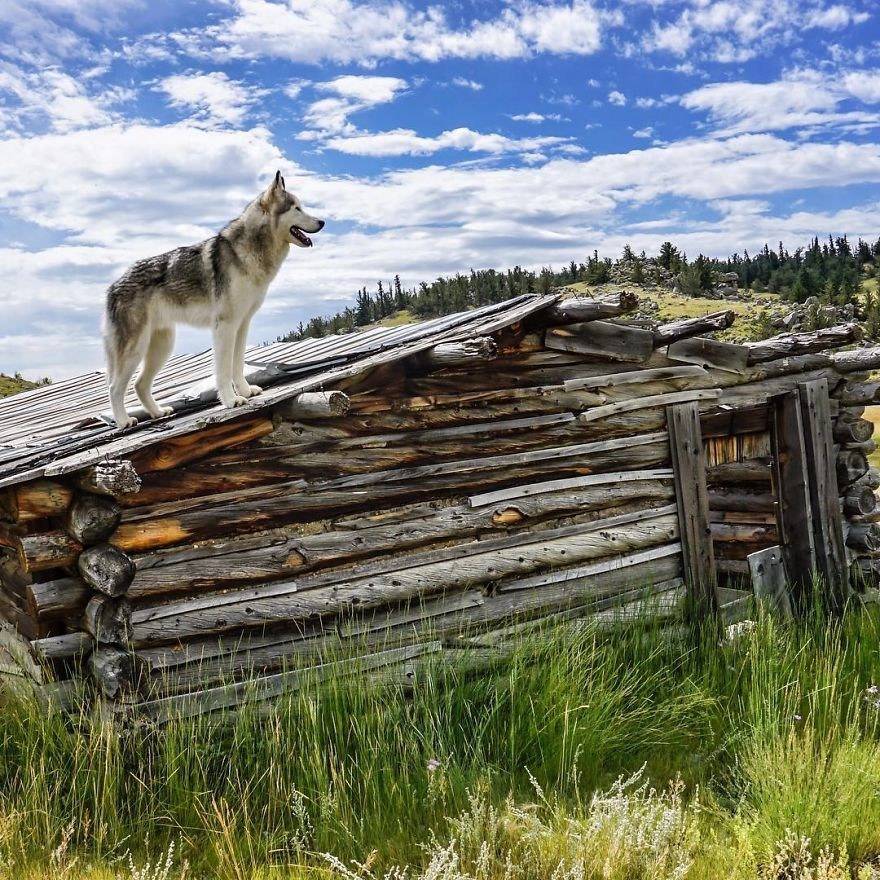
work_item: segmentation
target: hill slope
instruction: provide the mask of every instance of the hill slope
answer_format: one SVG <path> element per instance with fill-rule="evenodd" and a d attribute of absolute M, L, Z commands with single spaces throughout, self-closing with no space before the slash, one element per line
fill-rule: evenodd
<path fill-rule="evenodd" d="M 22 378 L 18 375 L 11 377 L 0 372 L 0 398 L 9 396 L 38 387 L 38 383 L 28 381 Z"/>

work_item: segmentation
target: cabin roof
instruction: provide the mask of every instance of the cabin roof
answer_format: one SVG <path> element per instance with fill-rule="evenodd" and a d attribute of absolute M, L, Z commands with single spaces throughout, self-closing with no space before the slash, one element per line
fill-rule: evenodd
<path fill-rule="evenodd" d="M 263 411 L 306 390 L 319 389 L 384 363 L 402 359 L 444 342 L 496 332 L 555 302 L 560 295 L 524 295 L 499 303 L 422 322 L 390 328 L 379 327 L 363 331 L 295 342 L 263 344 L 247 349 L 248 378 L 264 386 L 265 392 L 240 409 L 223 409 L 213 389 L 212 350 L 172 358 L 154 382 L 154 395 L 161 404 L 174 407 L 174 414 L 158 421 L 145 420 L 132 429 L 118 430 L 109 415 L 104 371 L 95 371 L 0 400 L 0 487 L 76 471 L 109 457 L 122 456 L 156 443 L 215 424 Z M 137 416 L 140 405 L 132 389 L 126 400 L 131 412 Z"/>

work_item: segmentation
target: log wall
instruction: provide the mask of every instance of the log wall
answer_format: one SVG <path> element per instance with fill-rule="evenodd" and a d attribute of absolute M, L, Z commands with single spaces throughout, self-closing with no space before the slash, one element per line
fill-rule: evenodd
<path fill-rule="evenodd" d="M 880 349 L 826 352 L 858 336 L 851 326 L 817 334 L 789 334 L 749 346 L 734 346 L 697 335 L 730 326 L 729 312 L 646 330 L 607 320 L 635 305 L 631 296 L 615 301 L 569 300 L 489 337 L 455 342 L 277 406 L 271 418 L 263 413 L 148 447 L 126 459 L 54 480 L 39 480 L 7 490 L 0 501 L 0 615 L 14 623 L 58 679 L 90 677 L 104 699 L 163 717 L 232 705 L 245 697 L 242 682 L 257 677 L 268 696 L 295 685 L 297 668 L 320 666 L 356 650 L 373 671 L 409 670 L 417 658 L 501 650 L 526 626 L 587 615 L 600 622 L 672 615 L 695 578 L 695 558 L 712 569 L 700 590 L 742 588 L 750 555 L 779 543 L 777 491 L 772 476 L 771 412 L 774 397 L 821 378 L 829 385 L 835 460 L 848 561 L 862 582 L 880 568 L 880 523 L 873 498 L 880 476 L 866 466 L 873 441 L 862 408 L 879 394 L 866 375 L 880 366 Z M 681 482 L 699 473 L 703 501 Z M 681 454 L 694 429 L 699 442 Z"/>

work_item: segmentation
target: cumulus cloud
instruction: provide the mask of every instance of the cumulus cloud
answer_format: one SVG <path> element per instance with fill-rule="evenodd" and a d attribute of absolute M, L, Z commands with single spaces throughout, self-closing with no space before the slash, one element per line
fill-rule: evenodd
<path fill-rule="evenodd" d="M 15 129 L 44 125 L 56 131 L 68 131 L 89 126 L 104 125 L 117 119 L 116 107 L 133 97 L 128 89 L 117 86 L 89 90 L 83 77 L 76 78 L 58 68 L 52 67 L 35 70 L 29 70 L 10 62 L 0 62 L 0 128 Z"/>
<path fill-rule="evenodd" d="M 301 139 L 319 140 L 330 135 L 355 135 L 362 132 L 348 120 L 350 116 L 381 104 L 390 103 L 406 91 L 408 84 L 403 78 L 385 76 L 344 75 L 329 81 L 314 83 L 314 90 L 330 95 L 311 102 L 304 111 L 303 120 L 310 129 L 300 135 Z"/>
<path fill-rule="evenodd" d="M 667 53 L 679 58 L 689 54 L 724 64 L 742 63 L 760 54 L 776 54 L 782 46 L 797 42 L 801 31 L 813 29 L 835 31 L 867 21 L 870 16 L 850 4 L 830 3 L 826 0 L 703 0 L 678 4 L 656 4 L 650 0 L 633 0 L 646 3 L 658 11 L 648 30 L 639 40 L 642 51 Z M 670 17 L 666 11 L 670 9 L 679 10 Z M 635 52 L 635 45 L 630 43 L 631 53 Z"/>
<path fill-rule="evenodd" d="M 822 74 L 812 71 L 793 71 L 783 79 L 767 83 L 758 83 L 739 81 L 709 84 L 682 96 L 681 104 L 688 109 L 706 112 L 722 134 L 824 126 L 870 126 L 880 123 L 880 116 L 874 111 L 851 110 L 843 111 L 838 109 L 844 101 L 855 99 L 867 104 L 880 103 L 880 74 L 875 71 L 857 71 Z"/>
<path fill-rule="evenodd" d="M 192 120 L 211 126 L 239 126 L 244 122 L 256 102 L 266 91 L 231 79 L 221 71 L 207 72 L 191 72 L 171 75 L 159 81 L 155 88 L 166 95 L 172 107 L 187 112 Z"/>
<path fill-rule="evenodd" d="M 624 93 L 617 90 L 612 90 L 608 95 L 608 102 L 613 105 L 618 106 L 625 106 L 627 103 L 627 99 Z"/>
<path fill-rule="evenodd" d="M 234 0 L 234 12 L 229 19 L 200 33 L 186 33 L 185 40 L 196 43 L 201 50 L 248 58 L 271 57 L 316 64 L 327 62 L 352 63 L 370 67 L 386 59 L 436 61 L 446 58 L 518 58 L 540 53 L 586 55 L 596 52 L 601 44 L 603 15 L 586 0 L 563 2 L 523 2 L 503 8 L 496 17 L 453 23 L 439 4 L 422 10 L 398 0 L 322 0 Z"/>

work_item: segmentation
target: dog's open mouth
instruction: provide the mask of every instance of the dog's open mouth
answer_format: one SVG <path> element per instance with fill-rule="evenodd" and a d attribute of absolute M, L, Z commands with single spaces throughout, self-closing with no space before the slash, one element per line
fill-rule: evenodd
<path fill-rule="evenodd" d="M 305 247 L 312 247 L 312 239 L 300 229 L 293 224 L 290 228 L 291 235 Z"/>

